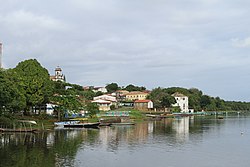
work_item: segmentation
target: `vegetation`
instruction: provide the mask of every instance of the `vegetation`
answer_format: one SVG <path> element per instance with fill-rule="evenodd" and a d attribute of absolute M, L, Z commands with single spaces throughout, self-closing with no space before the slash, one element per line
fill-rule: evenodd
<path fill-rule="evenodd" d="M 130 92 L 131 91 L 144 91 L 147 89 L 145 87 L 141 86 L 142 87 L 138 86 L 135 86 L 131 84 L 130 84 L 123 89 L 126 90 Z"/>
<path fill-rule="evenodd" d="M 88 103 L 86 106 L 86 110 L 90 113 L 88 113 L 90 117 L 91 118 L 95 117 L 98 112 L 99 114 L 99 108 L 97 104 L 95 103 Z"/>
<path fill-rule="evenodd" d="M 146 89 L 146 87 L 142 86 L 136 86 L 132 84 L 130 84 L 126 86 L 121 88 L 117 83 L 110 83 L 112 84 L 108 84 L 107 83 L 106 88 L 109 93 L 112 93 L 118 90 L 126 90 L 130 92 L 133 91 L 145 91 Z"/>
<path fill-rule="evenodd" d="M 131 109 L 133 110 L 129 110 L 131 111 L 130 114 L 130 118 L 133 119 L 139 120 L 140 119 L 145 119 L 146 118 L 145 114 L 144 114 L 141 112 L 137 110 Z"/>
<path fill-rule="evenodd" d="M 82 86 L 74 84 L 66 83 L 58 81 L 56 82 L 50 80 L 49 74 L 47 70 L 41 66 L 41 65 L 38 61 L 34 59 L 30 59 L 19 63 L 14 69 L 0 70 L 0 115 L 5 116 L 9 114 L 28 115 L 33 115 L 33 108 L 38 106 L 39 110 L 39 115 L 46 115 L 41 112 L 41 106 L 43 106 L 47 103 L 51 103 L 56 104 L 55 111 L 57 111 L 57 115 L 59 120 L 63 118 L 66 112 L 71 112 L 76 113 L 80 110 L 87 110 L 90 105 L 88 104 L 92 102 L 90 102 L 96 94 L 92 91 L 89 90 L 85 91 L 83 90 Z M 97 110 L 90 112 L 91 117 L 93 117 Z"/>
<path fill-rule="evenodd" d="M 117 91 L 119 88 L 117 83 L 110 83 L 112 84 L 107 84 L 106 87 L 107 91 L 110 93 Z"/>
<path fill-rule="evenodd" d="M 47 69 L 43 68 L 38 61 L 34 59 L 30 59 L 19 63 L 13 70 L 14 75 L 17 77 L 13 77 L 18 81 L 17 83 L 19 87 L 25 98 L 25 103 L 26 107 L 24 107 L 24 113 L 26 114 L 31 111 L 32 107 L 39 105 L 45 104 L 49 102 L 49 98 L 52 94 L 52 82 L 50 79 Z"/>
<path fill-rule="evenodd" d="M 196 111 L 203 111 L 201 110 L 208 111 L 236 111 L 240 110 L 249 111 L 250 109 L 250 103 L 244 102 L 238 102 L 226 101 L 217 97 L 213 97 L 206 95 L 204 95 L 202 91 L 195 88 L 188 89 L 184 88 L 176 87 L 166 88 L 162 88 L 158 87 L 158 88 L 153 89 L 149 96 L 148 95 L 148 99 L 150 99 L 154 102 L 154 106 L 157 108 L 163 108 L 165 103 L 165 107 L 167 107 L 166 103 L 167 104 L 174 104 L 175 102 L 170 99 L 167 98 L 174 93 L 178 92 L 189 97 L 189 108 L 191 108 L 195 110 Z"/>
<path fill-rule="evenodd" d="M 38 107 L 40 112 L 36 113 L 42 117 L 40 118 L 46 118 L 45 112 L 42 112 L 41 106 L 43 106 L 47 103 L 51 103 L 56 104 L 56 107 L 54 108 L 57 112 L 58 119 L 63 119 L 66 112 L 78 113 L 80 110 L 89 111 L 89 116 L 95 119 L 95 115 L 99 112 L 97 104 L 92 104 L 91 101 L 95 96 L 103 94 L 100 92 L 95 93 L 91 90 L 83 90 L 82 86 L 74 84 L 57 81 L 58 82 L 51 81 L 47 70 L 35 59 L 31 59 L 20 62 L 15 68 L 6 70 L 0 69 L 0 110 L 1 122 L 7 122 L 12 119 L 9 115 L 30 115 L 34 114 L 33 107 Z M 250 111 L 250 103 L 244 102 L 226 101 L 217 97 L 213 97 L 203 94 L 202 91 L 195 88 L 188 89 L 179 87 L 163 88 L 158 87 L 152 90 L 148 97 L 150 99 L 154 102 L 154 108 L 169 108 L 176 102 L 172 94 L 178 92 L 183 94 L 189 97 L 189 108 L 192 108 L 197 111 L 224 111 L 239 110 Z M 142 86 L 137 86 L 130 84 L 124 87 L 120 87 L 117 83 L 112 83 L 105 86 L 110 94 L 118 90 L 137 91 L 144 91 L 147 89 Z M 177 111 L 178 109 L 172 107 L 172 110 Z"/>

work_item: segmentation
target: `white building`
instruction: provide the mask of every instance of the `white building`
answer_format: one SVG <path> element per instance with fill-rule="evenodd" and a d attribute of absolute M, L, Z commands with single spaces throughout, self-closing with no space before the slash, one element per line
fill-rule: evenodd
<path fill-rule="evenodd" d="M 54 109 L 57 105 L 49 103 L 47 104 L 46 105 L 46 114 L 51 115 L 55 114 L 54 113 Z"/>
<path fill-rule="evenodd" d="M 98 92 L 107 93 L 108 92 L 106 88 L 104 87 L 94 87 L 93 90 L 96 94 Z"/>
<path fill-rule="evenodd" d="M 98 100 L 93 100 L 92 103 L 96 103 L 99 107 L 99 110 L 102 111 L 110 111 L 111 109 L 111 105 L 112 105 L 111 101 L 100 99 L 96 99 Z"/>
<path fill-rule="evenodd" d="M 189 111 L 188 101 L 188 97 L 180 93 L 177 92 L 171 95 L 175 98 L 176 101 L 176 104 L 174 104 L 171 106 L 176 106 L 180 107 L 181 113 L 188 113 Z"/>
<path fill-rule="evenodd" d="M 50 76 L 50 79 L 53 81 L 58 81 L 65 82 L 66 81 L 65 77 L 62 72 L 62 69 L 58 66 L 55 70 L 55 75 L 54 76 Z"/>
<path fill-rule="evenodd" d="M 112 109 L 110 108 L 112 105 L 117 106 L 117 102 L 116 97 L 109 95 L 102 95 L 100 96 L 94 97 L 93 101 L 91 102 L 96 103 L 97 103 L 99 107 L 99 110 L 106 111 L 108 111 Z"/>
<path fill-rule="evenodd" d="M 94 97 L 94 100 L 101 100 L 99 99 L 104 100 L 105 100 L 109 101 L 113 103 L 116 103 L 117 102 L 116 97 L 109 95 L 102 95 L 100 96 Z"/>

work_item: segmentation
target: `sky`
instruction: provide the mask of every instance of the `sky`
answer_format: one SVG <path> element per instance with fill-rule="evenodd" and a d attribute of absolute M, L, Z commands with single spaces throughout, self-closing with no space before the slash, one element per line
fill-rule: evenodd
<path fill-rule="evenodd" d="M 4 45 L 3 64 L 4 68 L 13 68 L 21 61 L 29 59 L 37 59 L 52 75 L 57 66 L 61 67 L 68 82 L 85 86 L 89 85 L 102 86 L 114 82 L 121 86 L 132 84 L 139 86 L 144 86 L 148 89 L 159 87 L 173 87 L 196 88 L 202 90 L 204 94 L 215 97 L 219 96 L 224 100 L 250 101 L 250 19 L 250 0 L 244 0 L 123 0 L 0 0 L 0 41 Z"/>

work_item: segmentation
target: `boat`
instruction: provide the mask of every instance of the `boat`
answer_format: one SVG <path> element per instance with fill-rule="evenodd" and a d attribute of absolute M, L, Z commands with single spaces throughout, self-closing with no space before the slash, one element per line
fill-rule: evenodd
<path fill-rule="evenodd" d="M 146 114 L 147 117 L 158 118 L 160 117 L 160 115 L 150 114 Z"/>
<path fill-rule="evenodd" d="M 194 116 L 194 113 L 171 113 L 175 116 L 173 117 L 183 117 Z"/>
<path fill-rule="evenodd" d="M 172 114 L 159 114 L 161 115 L 157 114 L 155 115 L 153 114 L 146 114 L 146 116 L 151 118 L 158 119 L 168 118 L 172 118 L 175 116 Z"/>
<path fill-rule="evenodd" d="M 66 124 L 64 125 L 63 126 L 63 127 L 68 128 L 83 128 L 85 126 L 82 124 Z"/>
<path fill-rule="evenodd" d="M 111 123 L 102 123 L 102 122 L 98 125 L 101 126 L 111 126 L 113 124 Z"/>
<path fill-rule="evenodd" d="M 78 124 L 81 122 L 79 121 L 65 121 L 61 122 L 54 122 L 55 127 L 56 126 L 63 127 L 65 125 L 71 125 Z"/>
<path fill-rule="evenodd" d="M 28 120 L 18 120 L 18 122 L 25 123 L 33 124 L 37 125 L 36 121 Z"/>
<path fill-rule="evenodd" d="M 0 132 L 3 133 L 7 132 L 14 133 L 26 133 L 30 132 L 33 133 L 37 132 L 37 129 L 10 129 L 0 128 Z"/>
<path fill-rule="evenodd" d="M 135 123 L 129 122 L 122 122 L 120 123 L 112 123 L 112 125 L 119 125 L 117 126 L 122 125 L 135 125 Z"/>
<path fill-rule="evenodd" d="M 100 122 L 95 122 L 97 123 L 85 123 L 71 124 L 65 124 L 64 127 L 67 128 L 97 128 L 99 126 Z"/>
<path fill-rule="evenodd" d="M 97 123 L 84 123 L 84 128 L 97 128 L 100 124 L 100 122 L 95 122 Z"/>
<path fill-rule="evenodd" d="M 225 119 L 223 118 L 225 117 L 221 116 L 216 117 L 219 119 Z"/>

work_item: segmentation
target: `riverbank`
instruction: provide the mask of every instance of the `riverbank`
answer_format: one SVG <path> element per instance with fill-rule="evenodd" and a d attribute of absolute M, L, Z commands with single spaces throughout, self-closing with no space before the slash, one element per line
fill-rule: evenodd
<path fill-rule="evenodd" d="M 55 126 L 54 123 L 59 121 L 54 117 L 46 115 L 40 115 L 24 116 L 12 115 L 8 115 L 6 116 L 0 116 L 0 129 L 13 129 L 10 131 L 31 131 L 35 130 L 38 131 L 42 131 L 53 130 Z M 124 108 L 114 111 L 110 111 L 113 112 L 123 112 L 128 111 L 128 116 L 124 117 L 120 117 L 125 122 L 141 122 L 147 120 L 158 118 L 172 118 L 176 117 L 172 114 L 160 112 L 143 112 L 133 109 L 131 109 Z M 199 112 L 203 115 L 237 115 L 248 114 L 248 112 L 246 111 L 221 111 L 217 112 L 213 111 L 208 111 L 210 112 Z M 85 118 L 74 118 L 80 120 L 81 122 L 90 123 L 98 122 L 102 119 L 115 119 L 119 118 L 119 116 L 101 116 L 97 117 L 98 116 L 90 118 L 91 117 Z M 73 120 L 69 118 L 64 120 L 63 121 Z M 100 114 L 104 113 L 106 112 L 102 112 Z"/>

